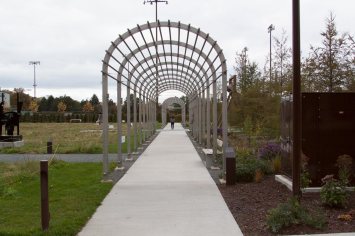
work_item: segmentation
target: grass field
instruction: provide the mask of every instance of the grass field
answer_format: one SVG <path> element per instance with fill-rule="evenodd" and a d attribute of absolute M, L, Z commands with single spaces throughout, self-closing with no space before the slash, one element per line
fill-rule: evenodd
<path fill-rule="evenodd" d="M 92 123 L 20 123 L 20 131 L 26 144 L 22 147 L 16 148 L 6 148 L 0 149 L 0 153 L 15 153 L 38 154 L 42 154 L 47 152 L 47 141 L 52 138 L 53 144 L 53 152 L 60 153 L 102 153 L 102 134 L 99 126 Z M 113 124 L 114 128 L 109 131 L 109 150 L 111 154 L 117 152 L 117 137 L 116 124 Z M 127 144 L 126 142 L 122 144 L 123 153 L 127 151 Z M 126 135 L 126 123 L 122 127 L 123 135 Z M 131 150 L 133 150 L 133 136 L 131 136 Z"/>
<path fill-rule="evenodd" d="M 0 163 L 0 235 L 68 235 L 76 235 L 91 216 L 112 187 L 112 183 L 101 183 L 102 171 L 102 165 L 99 163 L 67 163 L 60 161 L 55 161 L 49 168 L 49 205 L 51 217 L 49 231 L 45 233 L 41 232 L 40 211 L 39 164 L 38 162 L 26 162 L 11 164 Z"/>

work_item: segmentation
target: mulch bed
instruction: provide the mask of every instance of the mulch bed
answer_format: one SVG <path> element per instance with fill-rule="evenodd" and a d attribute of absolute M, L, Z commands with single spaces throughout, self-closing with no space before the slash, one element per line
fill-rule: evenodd
<path fill-rule="evenodd" d="M 266 225 L 266 217 L 267 213 L 270 209 L 274 208 L 280 203 L 286 202 L 288 198 L 292 197 L 292 193 L 283 185 L 274 180 L 274 176 L 266 176 L 261 183 L 238 183 L 234 186 L 219 185 L 219 189 L 225 200 L 229 208 L 241 229 L 244 235 L 261 235 L 265 236 L 270 235 L 276 235 L 270 232 Z M 292 226 L 280 232 L 282 234 L 299 234 L 328 233 L 351 232 L 355 232 L 355 214 L 351 222 L 347 222 L 337 219 L 340 214 L 343 214 L 355 209 L 355 192 L 351 192 L 347 208 L 343 209 L 335 209 L 322 206 L 320 200 L 319 193 L 304 193 L 300 203 L 308 209 L 320 208 L 325 214 L 327 218 L 327 226 L 322 230 L 313 229 L 307 226 L 301 225 Z"/>

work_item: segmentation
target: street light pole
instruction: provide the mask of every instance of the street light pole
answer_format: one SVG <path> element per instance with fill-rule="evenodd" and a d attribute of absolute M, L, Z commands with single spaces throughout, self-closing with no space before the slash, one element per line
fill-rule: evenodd
<path fill-rule="evenodd" d="M 156 26 L 156 35 L 155 39 L 156 43 L 155 42 L 156 56 L 155 66 L 156 74 L 156 117 L 157 119 L 158 105 L 158 95 L 159 97 L 158 90 L 158 85 L 159 87 L 158 78 L 158 44 L 157 46 L 158 38 L 158 26 Z M 156 19 L 156 24 L 158 24 L 158 3 L 164 3 L 168 4 L 168 1 L 164 0 L 145 0 L 143 4 L 150 3 L 152 6 L 154 2 L 155 4 Z"/>
<path fill-rule="evenodd" d="M 276 29 L 275 28 L 273 24 L 271 24 L 268 28 L 268 32 L 270 36 L 270 83 L 272 80 L 272 31 Z"/>
<path fill-rule="evenodd" d="M 33 65 L 34 67 L 34 81 L 33 85 L 34 89 L 34 100 L 36 97 L 36 86 L 37 88 L 36 79 L 36 65 L 40 65 L 40 61 L 31 61 L 30 60 L 29 65 Z"/>

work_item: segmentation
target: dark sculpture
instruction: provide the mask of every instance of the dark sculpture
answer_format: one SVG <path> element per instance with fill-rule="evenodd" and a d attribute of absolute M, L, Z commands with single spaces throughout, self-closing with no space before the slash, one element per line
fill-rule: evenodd
<path fill-rule="evenodd" d="M 0 140 L 2 141 L 9 142 L 18 141 L 22 140 L 22 136 L 20 135 L 19 124 L 23 102 L 19 102 L 19 95 L 17 92 L 17 112 L 4 112 L 4 94 L 2 94 L 0 106 Z M 5 128 L 6 135 L 2 135 L 3 129 L 3 124 Z M 17 135 L 14 135 L 14 130 L 16 126 L 17 130 Z"/>

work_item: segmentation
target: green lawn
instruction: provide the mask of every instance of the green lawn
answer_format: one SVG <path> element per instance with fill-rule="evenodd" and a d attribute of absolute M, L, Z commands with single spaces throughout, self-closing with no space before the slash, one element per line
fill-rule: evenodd
<path fill-rule="evenodd" d="M 39 168 L 39 162 L 31 162 L 12 164 L 8 164 L 0 163 L 0 235 L 76 235 L 91 216 L 112 187 L 112 183 L 101 183 L 102 171 L 102 163 L 67 163 L 60 161 L 55 161 L 49 168 L 49 203 L 51 218 L 49 231 L 43 234 L 41 230 L 40 213 L 40 199 L 39 176 L 38 172 Z"/>
<path fill-rule="evenodd" d="M 34 154 L 43 154 L 47 152 L 47 141 L 51 138 L 53 142 L 53 152 L 60 153 L 102 153 L 102 135 L 100 131 L 100 126 L 92 123 L 20 123 L 20 133 L 23 137 L 25 144 L 23 147 L 13 148 L 6 148 L 0 149 L 0 154 L 5 153 L 9 154 L 13 153 Z M 111 154 L 117 152 L 117 139 L 116 124 L 111 124 L 115 127 L 109 131 L 109 150 Z M 126 124 L 122 124 L 122 131 L 123 135 L 126 135 Z M 121 145 L 124 153 L 127 149 L 127 144 L 126 142 Z M 131 136 L 131 149 L 133 152 L 133 142 L 134 144 L 133 136 Z"/>

